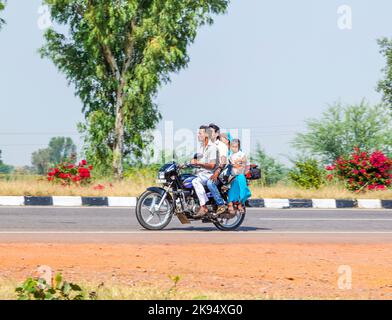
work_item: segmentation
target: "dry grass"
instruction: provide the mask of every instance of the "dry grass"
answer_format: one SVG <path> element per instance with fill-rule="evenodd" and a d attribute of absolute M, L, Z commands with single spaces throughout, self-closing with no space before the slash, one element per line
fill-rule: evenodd
<path fill-rule="evenodd" d="M 8 181 L 0 181 L 0 195 L 7 196 L 88 196 L 95 196 L 99 197 L 108 196 L 138 196 L 149 186 L 153 186 L 155 183 L 153 179 L 142 177 L 129 178 L 119 182 L 104 180 L 95 180 L 92 184 L 85 186 L 63 186 L 51 183 L 40 177 L 34 177 L 32 176 L 25 179 L 16 179 Z M 102 185 L 104 189 L 97 189 L 97 185 Z"/>
<path fill-rule="evenodd" d="M 5 280 L 1 280 L 0 283 L 0 300 L 15 300 L 17 297 L 15 293 L 15 288 L 17 287 L 17 283 L 15 281 Z"/>
<path fill-rule="evenodd" d="M 162 288 L 143 286 L 110 285 L 112 286 L 105 286 L 97 290 L 96 289 L 98 300 L 171 300 L 175 299 L 194 300 L 217 300 L 248 299 L 260 299 L 263 297 L 241 294 L 231 293 L 227 293 L 216 291 L 211 291 L 205 292 L 198 290 L 194 290 L 190 291 L 179 289 L 173 292 L 168 291 L 171 288 Z M 93 286 L 87 284 L 85 287 L 89 290 L 94 290 Z"/>
<path fill-rule="evenodd" d="M 181 286 L 176 290 L 170 292 L 170 288 L 160 288 L 151 286 L 137 285 L 111 284 L 106 284 L 102 285 L 85 282 L 80 282 L 79 284 L 83 289 L 87 297 L 89 292 L 95 292 L 97 296 L 97 300 L 280 300 L 293 299 L 277 294 L 265 294 L 255 295 L 240 293 L 232 293 L 217 291 L 185 290 L 180 288 Z M 16 300 L 17 296 L 14 289 L 22 283 L 10 280 L 0 280 L 0 300 Z M 307 297 L 303 296 L 294 299 L 309 300 L 318 300 L 323 298 L 312 296 Z"/>
<path fill-rule="evenodd" d="M 215 291 L 209 291 L 191 290 L 191 291 L 179 289 L 175 290 L 170 290 L 170 288 L 161 288 L 149 286 L 137 285 L 109 284 L 102 285 L 83 282 L 79 282 L 81 286 L 86 293 L 91 292 L 96 292 L 98 300 L 240 300 L 271 299 L 272 297 L 267 295 L 263 296 L 257 296 L 244 294 L 230 293 Z M 0 280 L 0 300 L 16 300 L 17 296 L 14 289 L 22 283 L 10 280 Z M 280 299 L 282 298 L 277 296 L 273 299 Z"/>
<path fill-rule="evenodd" d="M 38 176 L 21 177 L 7 180 L 0 180 L 0 196 L 95 196 L 99 197 L 108 196 L 139 196 L 147 187 L 156 185 L 155 179 L 150 176 L 135 175 L 120 182 L 108 180 L 95 180 L 91 185 L 85 186 L 74 186 L 66 187 L 59 185 L 50 183 L 43 178 Z M 346 190 L 342 185 L 336 184 L 328 185 L 318 190 L 305 190 L 297 187 L 284 184 L 279 184 L 275 186 L 265 187 L 255 184 L 251 184 L 252 198 L 279 198 L 334 199 L 392 199 L 392 190 L 367 192 L 358 194 Z M 99 183 L 105 187 L 101 190 L 94 189 Z"/>
<path fill-rule="evenodd" d="M 344 186 L 336 184 L 325 186 L 317 190 L 313 189 L 309 190 L 301 189 L 290 185 L 278 184 L 278 185 L 269 187 L 251 186 L 252 198 L 267 198 L 312 199 L 392 199 L 392 191 L 391 189 L 383 191 L 370 191 L 363 193 L 357 193 L 351 192 L 345 189 Z"/>

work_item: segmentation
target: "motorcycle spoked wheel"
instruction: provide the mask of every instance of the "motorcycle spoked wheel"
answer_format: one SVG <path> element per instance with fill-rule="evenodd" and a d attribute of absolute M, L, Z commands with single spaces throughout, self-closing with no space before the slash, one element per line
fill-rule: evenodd
<path fill-rule="evenodd" d="M 158 210 L 158 205 L 162 198 L 162 196 L 160 193 L 153 191 L 145 191 L 140 197 L 137 202 L 136 207 L 136 215 L 137 219 L 141 226 L 148 230 L 161 230 L 165 228 L 170 222 L 172 218 L 173 214 L 173 207 L 171 202 L 166 198 L 163 202 L 160 208 Z"/>
<path fill-rule="evenodd" d="M 239 228 L 243 222 L 245 217 L 246 212 L 246 208 L 245 207 L 245 212 L 241 213 L 237 211 L 236 215 L 232 218 L 230 219 L 220 218 L 218 217 L 216 222 L 213 223 L 216 227 L 216 228 L 222 231 L 233 231 Z"/>

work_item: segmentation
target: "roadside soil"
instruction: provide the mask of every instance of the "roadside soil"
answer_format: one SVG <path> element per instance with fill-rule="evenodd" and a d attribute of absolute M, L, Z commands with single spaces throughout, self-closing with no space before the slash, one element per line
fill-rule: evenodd
<path fill-rule="evenodd" d="M 234 294 L 239 298 L 244 297 L 283 299 L 289 298 L 302 299 L 392 299 L 392 243 L 356 244 L 271 242 L 273 243 L 250 243 L 210 244 L 206 243 L 164 244 L 120 244 L 74 243 L 70 244 L 58 243 L 0 243 L 0 280 L 21 282 L 27 277 L 33 275 L 39 265 L 48 265 L 56 272 L 61 272 L 67 281 L 81 281 L 96 285 L 101 283 L 134 287 L 143 286 L 167 289 L 172 285 L 169 275 L 182 277 L 177 286 L 179 291 L 201 291 Z M 351 289 L 350 286 L 350 269 L 351 271 Z"/>

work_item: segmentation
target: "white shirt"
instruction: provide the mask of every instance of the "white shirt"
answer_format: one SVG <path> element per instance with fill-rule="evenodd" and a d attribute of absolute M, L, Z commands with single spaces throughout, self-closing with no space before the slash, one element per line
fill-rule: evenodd
<path fill-rule="evenodd" d="M 217 148 L 215 144 L 210 141 L 209 141 L 206 147 L 202 148 L 202 158 L 198 161 L 203 164 L 207 164 L 213 162 L 217 162 Z M 212 170 L 208 170 L 204 168 L 200 168 L 195 172 L 200 173 L 212 173 Z"/>
<path fill-rule="evenodd" d="M 226 158 L 225 163 L 229 162 L 228 161 L 228 147 L 226 144 L 219 140 L 216 140 L 215 143 L 218 150 L 218 165 L 222 163 L 222 157 L 224 157 Z"/>

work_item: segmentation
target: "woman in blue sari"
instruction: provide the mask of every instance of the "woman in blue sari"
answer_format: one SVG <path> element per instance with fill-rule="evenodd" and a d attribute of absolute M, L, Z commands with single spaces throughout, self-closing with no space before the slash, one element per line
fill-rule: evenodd
<path fill-rule="evenodd" d="M 250 198 L 251 194 L 250 190 L 248 187 L 246 178 L 245 174 L 249 169 L 249 164 L 245 153 L 241 151 L 239 139 L 232 139 L 230 142 L 230 147 L 231 153 L 229 159 L 232 166 L 232 170 L 231 174 L 235 177 L 231 183 L 231 186 L 228 192 L 228 209 L 230 214 L 235 214 L 233 203 L 238 203 L 238 210 L 243 213 L 245 210 L 245 204 L 246 200 Z"/>
<path fill-rule="evenodd" d="M 245 176 L 245 172 L 249 170 L 249 166 L 245 154 L 241 151 L 240 146 L 240 139 L 232 139 L 230 133 L 222 133 L 220 137 L 222 142 L 224 142 L 229 148 L 228 157 L 233 168 L 232 173 L 235 176 L 231 183 L 230 189 L 228 193 L 228 209 L 231 215 L 235 214 L 233 203 L 239 203 L 238 207 L 239 211 L 244 212 L 245 210 L 244 208 L 246 200 L 250 198 L 251 193 L 247 185 L 247 181 Z"/>

